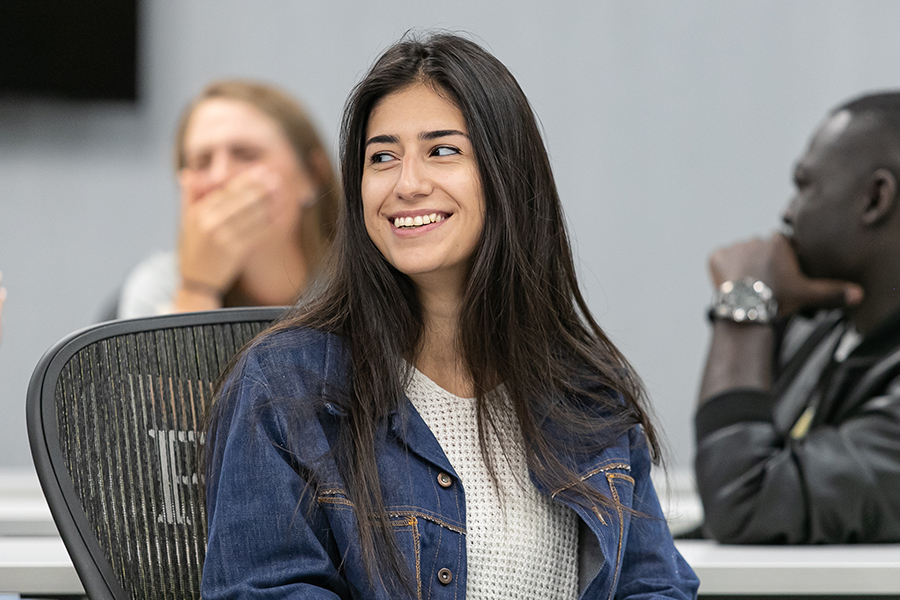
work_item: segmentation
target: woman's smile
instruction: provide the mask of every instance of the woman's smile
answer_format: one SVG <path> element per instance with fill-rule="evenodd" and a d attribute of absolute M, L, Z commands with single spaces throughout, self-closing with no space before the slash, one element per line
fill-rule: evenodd
<path fill-rule="evenodd" d="M 403 214 L 392 216 L 388 220 L 392 222 L 394 234 L 400 238 L 415 237 L 427 234 L 437 229 L 446 223 L 448 218 L 452 215 L 447 213 L 434 211 L 436 212 L 429 212 L 409 214 Z"/>
<path fill-rule="evenodd" d="M 444 213 L 432 212 L 431 213 L 417 214 L 414 216 L 395 216 L 390 218 L 396 228 L 401 228 L 405 229 L 418 228 L 430 224 L 435 224 L 444 220 L 448 217 Z"/>

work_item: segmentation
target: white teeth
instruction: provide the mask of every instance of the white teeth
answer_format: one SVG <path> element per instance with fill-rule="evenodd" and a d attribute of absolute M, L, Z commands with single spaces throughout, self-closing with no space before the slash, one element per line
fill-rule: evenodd
<path fill-rule="evenodd" d="M 411 228 L 438 222 L 443 221 L 445 217 L 436 213 L 432 213 L 429 215 L 420 215 L 413 217 L 398 217 L 394 218 L 393 223 L 396 228 Z"/>

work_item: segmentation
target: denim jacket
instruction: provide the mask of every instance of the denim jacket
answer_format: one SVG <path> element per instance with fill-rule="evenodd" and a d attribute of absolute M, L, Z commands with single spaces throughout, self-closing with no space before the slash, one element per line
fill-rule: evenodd
<path fill-rule="evenodd" d="M 370 586 L 359 549 L 354 511 L 330 453 L 342 412 L 337 405 L 312 401 L 347 383 L 344 349 L 338 337 L 306 329 L 292 329 L 269 336 L 245 353 L 225 387 L 208 440 L 207 502 L 209 535 L 201 592 L 206 600 L 225 598 L 388 598 L 392 595 L 378 585 Z M 642 430 L 634 428 L 598 456 L 578 460 L 573 466 L 590 486 L 647 516 L 587 509 L 567 499 L 565 490 L 539 489 L 567 505 L 580 516 L 579 582 L 580 598 L 695 598 L 699 581 L 674 546 L 649 476 L 650 461 Z M 407 399 L 404 414 L 395 413 L 379 432 L 375 452 L 383 498 L 400 549 L 414 579 L 416 599 L 463 599 L 466 591 L 466 523 L 464 490 L 436 439 Z"/>

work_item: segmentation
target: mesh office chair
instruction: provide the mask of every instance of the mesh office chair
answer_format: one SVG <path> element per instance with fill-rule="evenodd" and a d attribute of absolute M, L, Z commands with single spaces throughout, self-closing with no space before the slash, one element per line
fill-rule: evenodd
<path fill-rule="evenodd" d="M 202 477 L 198 472 L 204 417 L 216 379 L 237 351 L 283 312 L 282 308 L 246 308 L 102 323 L 66 337 L 44 355 L 31 378 L 27 400 L 28 433 L 37 473 L 55 521 L 88 596 L 93 599 L 199 599 L 200 574 L 206 547 L 206 524 Z"/>

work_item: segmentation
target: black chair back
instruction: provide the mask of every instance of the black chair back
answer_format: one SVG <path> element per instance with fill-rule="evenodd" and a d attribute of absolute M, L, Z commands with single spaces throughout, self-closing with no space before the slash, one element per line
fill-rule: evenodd
<path fill-rule="evenodd" d="M 205 411 L 212 397 L 214 383 L 236 352 L 283 313 L 283 308 L 245 308 L 127 320 L 99 324 L 68 336 L 45 354 L 32 376 L 27 396 L 27 422 L 32 454 L 41 485 L 60 533 L 88 596 L 93 599 L 200 599 L 199 586 L 206 545 L 206 522 L 201 465 Z"/>

